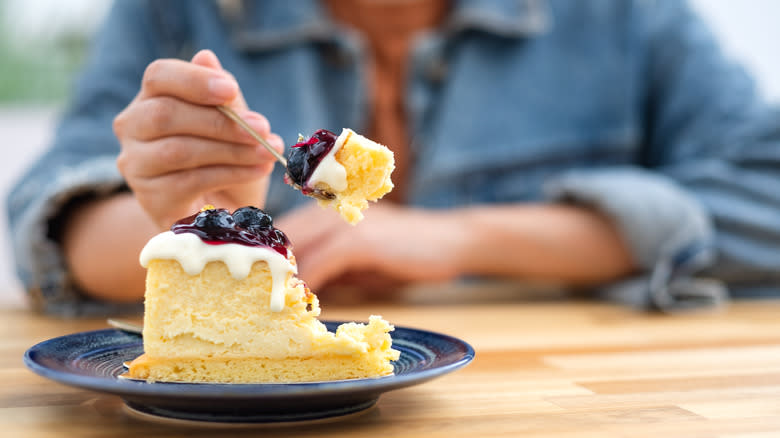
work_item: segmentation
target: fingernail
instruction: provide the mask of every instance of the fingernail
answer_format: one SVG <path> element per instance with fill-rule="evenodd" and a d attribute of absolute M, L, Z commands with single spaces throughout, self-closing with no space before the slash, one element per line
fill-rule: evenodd
<path fill-rule="evenodd" d="M 282 152 L 284 151 L 284 142 L 282 138 L 276 135 L 270 135 L 268 141 L 271 145 L 279 151 Z"/>
<path fill-rule="evenodd" d="M 234 81 L 223 77 L 216 77 L 208 79 L 208 89 L 210 93 L 216 97 L 227 99 L 231 98 L 235 95 L 237 86 Z"/>
<path fill-rule="evenodd" d="M 244 117 L 244 119 L 255 131 L 260 132 L 264 132 L 268 130 L 267 123 L 262 118 L 257 115 L 249 114 Z"/>
<path fill-rule="evenodd" d="M 248 121 L 252 120 L 256 120 L 260 117 L 259 114 L 253 111 L 249 110 L 245 110 L 240 112 L 239 113 L 239 114 L 243 119 Z"/>
<path fill-rule="evenodd" d="M 284 145 L 283 140 L 279 137 L 275 135 L 270 135 L 268 141 L 269 143 L 276 148 L 279 149 L 283 150 L 284 149 Z"/>

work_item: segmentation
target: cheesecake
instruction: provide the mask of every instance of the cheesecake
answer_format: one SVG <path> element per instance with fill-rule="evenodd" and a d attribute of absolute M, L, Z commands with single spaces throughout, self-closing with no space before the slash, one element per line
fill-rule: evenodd
<path fill-rule="evenodd" d="M 201 211 L 177 222 L 168 230 L 153 237 L 142 250 L 139 262 L 147 268 L 143 336 L 144 353 L 130 363 L 127 377 L 154 382 L 268 383 L 310 382 L 382 377 L 393 373 L 393 361 L 399 358 L 399 351 L 392 349 L 392 325 L 379 316 L 371 315 L 366 323 L 343 323 L 332 333 L 318 318 L 321 311 L 317 297 L 298 276 L 291 243 L 283 232 L 275 228 L 269 215 L 256 207 L 244 207 L 232 212 L 207 206 Z"/>

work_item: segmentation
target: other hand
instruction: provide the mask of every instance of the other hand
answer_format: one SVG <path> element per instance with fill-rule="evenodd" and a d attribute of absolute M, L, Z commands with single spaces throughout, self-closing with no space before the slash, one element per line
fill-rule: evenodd
<path fill-rule="evenodd" d="M 422 281 L 443 281 L 452 279 L 460 274 L 464 230 L 457 211 L 440 212 L 395 206 L 389 203 L 380 203 L 371 207 L 366 213 L 365 219 L 355 226 L 348 225 L 335 212 L 312 205 L 301 208 L 279 218 L 275 226 L 285 232 L 292 242 L 299 270 L 299 276 L 315 293 L 333 280 L 355 272 L 371 272 L 391 278 L 399 283 Z"/>

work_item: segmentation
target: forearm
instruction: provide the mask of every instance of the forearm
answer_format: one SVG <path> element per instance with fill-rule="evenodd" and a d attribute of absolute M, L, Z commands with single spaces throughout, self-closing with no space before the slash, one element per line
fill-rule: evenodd
<path fill-rule="evenodd" d="M 68 218 L 62 238 L 62 242 L 69 269 L 80 289 L 90 297 L 106 301 L 123 302 L 139 301 L 143 298 L 145 271 L 140 265 L 138 259 L 140 251 L 149 238 L 160 231 L 144 212 L 131 193 L 121 193 L 108 198 L 90 202 L 80 207 Z"/>
<path fill-rule="evenodd" d="M 521 205 L 481 207 L 457 212 L 458 219 L 468 231 L 460 243 L 458 264 L 463 272 L 474 275 L 501 275 L 531 280 L 560 282 L 571 285 L 589 285 L 614 280 L 635 270 L 635 264 L 626 245 L 610 220 L 596 211 L 579 206 L 552 204 Z"/>

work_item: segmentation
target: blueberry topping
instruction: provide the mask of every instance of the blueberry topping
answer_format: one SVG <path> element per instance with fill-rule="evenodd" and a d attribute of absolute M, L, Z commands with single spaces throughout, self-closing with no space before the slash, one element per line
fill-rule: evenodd
<path fill-rule="evenodd" d="M 272 217 L 257 207 L 250 206 L 245 207 L 241 207 L 234 212 L 232 216 L 238 226 L 247 229 L 260 229 L 272 227 L 273 223 Z"/>
<path fill-rule="evenodd" d="M 171 231 L 177 234 L 188 232 L 198 235 L 205 243 L 214 244 L 234 243 L 249 246 L 268 246 L 286 257 L 291 244 L 283 232 L 273 227 L 272 217 L 259 208 L 248 206 L 237 209 L 232 215 L 225 209 L 205 208 L 200 212 L 178 221 L 171 227 Z"/>
<path fill-rule="evenodd" d="M 282 231 L 278 229 L 274 229 L 274 240 L 279 244 L 283 246 L 288 247 L 290 246 L 290 241 Z"/>
<path fill-rule="evenodd" d="M 222 229 L 231 228 L 235 222 L 234 219 L 226 209 L 210 209 L 199 212 L 194 218 L 193 225 L 207 232 L 218 232 Z"/>
<path fill-rule="evenodd" d="M 303 192 L 306 193 L 307 187 L 307 183 L 315 169 L 335 144 L 337 137 L 334 133 L 324 129 L 319 129 L 308 140 L 298 143 L 292 146 L 287 160 L 287 175 L 292 183 L 300 187 Z"/>

